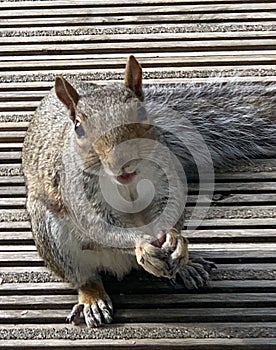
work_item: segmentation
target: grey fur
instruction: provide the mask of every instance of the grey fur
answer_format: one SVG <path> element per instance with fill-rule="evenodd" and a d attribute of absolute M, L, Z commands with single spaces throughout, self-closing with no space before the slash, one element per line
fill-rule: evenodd
<path fill-rule="evenodd" d="M 276 83 L 239 83 L 234 81 L 224 84 L 211 80 L 207 83 L 199 85 L 190 84 L 186 85 L 167 86 L 154 85 L 145 89 L 145 104 L 150 106 L 156 116 L 155 121 L 158 126 L 165 127 L 171 131 L 172 135 L 180 134 L 191 139 L 186 143 L 194 143 L 193 137 L 187 128 L 184 120 L 188 119 L 203 137 L 210 151 L 212 158 L 215 167 L 226 167 L 239 160 L 251 158 L 272 156 L 276 154 Z M 172 151 L 181 157 L 183 166 L 186 160 L 182 153 L 182 145 L 169 137 L 164 140 Z M 178 113 L 170 113 L 171 109 Z"/>

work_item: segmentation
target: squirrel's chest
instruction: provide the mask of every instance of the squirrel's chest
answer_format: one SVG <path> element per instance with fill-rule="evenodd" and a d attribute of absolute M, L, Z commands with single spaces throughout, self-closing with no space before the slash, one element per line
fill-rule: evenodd
<path fill-rule="evenodd" d="M 136 261 L 134 257 L 128 254 L 124 254 L 119 250 L 109 248 L 100 246 L 91 242 L 85 242 L 80 239 L 81 235 L 77 228 L 70 220 L 57 217 L 49 211 L 47 214 L 47 221 L 50 221 L 52 229 L 51 233 L 53 236 L 55 243 L 64 263 L 64 267 L 68 275 L 74 275 L 74 280 L 77 280 L 79 284 L 85 283 L 89 279 L 101 272 L 109 272 L 120 278 L 129 272 L 132 268 L 136 266 Z"/>

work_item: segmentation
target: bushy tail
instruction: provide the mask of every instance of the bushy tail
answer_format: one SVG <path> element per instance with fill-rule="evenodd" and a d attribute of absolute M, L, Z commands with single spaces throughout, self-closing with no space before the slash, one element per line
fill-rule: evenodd
<path fill-rule="evenodd" d="M 238 160 L 249 158 L 276 156 L 276 83 L 243 83 L 231 82 L 224 84 L 211 81 L 205 84 L 197 85 L 152 86 L 145 89 L 145 99 L 148 109 L 153 116 L 155 123 L 164 132 L 160 132 L 161 138 L 170 148 L 177 155 L 185 162 L 192 159 L 187 148 L 188 143 L 204 158 L 204 152 L 201 146 L 199 139 L 196 135 L 196 130 L 201 135 L 209 149 L 213 162 L 216 167 L 228 165 Z"/>

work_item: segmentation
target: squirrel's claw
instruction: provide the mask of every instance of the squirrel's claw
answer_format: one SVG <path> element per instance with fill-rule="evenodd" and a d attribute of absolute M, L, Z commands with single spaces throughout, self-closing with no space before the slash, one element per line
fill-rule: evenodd
<path fill-rule="evenodd" d="M 66 321 L 70 323 L 77 325 L 81 323 L 81 316 L 84 306 L 83 304 L 77 304 L 73 306 L 72 310 L 68 316 L 67 315 Z"/>
<path fill-rule="evenodd" d="M 177 278 L 179 276 L 178 280 L 180 279 L 182 284 L 189 290 L 194 289 L 198 289 L 208 285 L 208 282 L 210 278 L 210 274 L 212 270 L 216 268 L 216 265 L 212 262 L 207 261 L 201 258 L 199 258 L 189 262 L 187 265 L 182 267 L 178 272 Z"/>
<path fill-rule="evenodd" d="M 191 262 L 194 263 L 200 264 L 204 269 L 205 270 L 209 273 L 213 272 L 212 271 L 217 269 L 217 265 L 213 262 L 206 260 L 201 257 L 197 257 L 195 258 L 189 257 L 191 258 Z"/>
<path fill-rule="evenodd" d="M 99 300 L 92 304 L 76 304 L 67 318 L 67 321 L 76 325 L 80 324 L 83 319 L 88 327 L 97 327 L 104 323 L 112 323 L 112 308 L 108 302 L 103 300 Z"/>
<path fill-rule="evenodd" d="M 80 324 L 83 319 L 88 327 L 97 327 L 104 323 L 112 323 L 112 316 L 113 310 L 112 303 L 109 297 L 108 298 L 107 294 L 105 300 L 99 299 L 91 304 L 84 304 L 80 303 L 75 305 L 74 306 L 71 312 L 67 317 L 67 321 L 76 325 Z"/>

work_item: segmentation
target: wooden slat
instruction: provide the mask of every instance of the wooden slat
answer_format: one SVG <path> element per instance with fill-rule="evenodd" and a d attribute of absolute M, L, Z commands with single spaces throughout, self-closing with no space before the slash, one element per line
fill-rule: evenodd
<path fill-rule="evenodd" d="M 43 266 L 20 266 L 16 267 L 16 273 L 14 266 L 1 266 L 0 276 L 5 280 L 6 275 L 11 275 L 16 276 L 16 283 L 9 283 L 5 282 L 1 284 L 0 293 L 2 295 L 6 293 L 11 294 L 47 294 L 59 292 L 59 289 L 63 289 L 60 293 L 67 293 L 66 291 L 70 289 L 69 293 L 73 292 L 69 284 L 64 284 L 60 282 L 49 282 L 45 281 L 45 274 L 47 274 L 47 269 Z M 148 293 L 146 294 L 166 293 L 179 293 L 179 289 L 175 289 L 167 283 L 159 279 L 145 276 L 141 280 L 141 276 L 133 275 L 126 277 L 124 281 L 119 281 L 112 279 L 111 281 L 104 278 L 104 283 L 107 290 L 112 295 L 122 293 L 127 294 Z M 236 273 L 234 280 L 227 279 L 210 281 L 207 288 L 207 292 L 234 292 L 245 293 L 249 292 L 262 293 L 276 293 L 276 282 L 274 278 L 256 280 L 248 279 L 244 280 L 244 273 L 242 281 L 238 279 L 239 275 Z M 218 268 L 225 265 L 218 264 Z M 248 264 L 248 270 L 251 264 Z M 31 276 L 35 276 L 33 280 Z M 253 266 L 252 271 L 255 271 Z M 58 288 L 57 284 L 61 286 Z M 264 268 L 269 264 L 267 263 Z M 31 282 L 25 282 L 29 280 Z M 19 280 L 19 286 L 17 284 Z M 233 271 L 235 270 L 233 266 Z"/>
<path fill-rule="evenodd" d="M 205 228 L 219 228 L 217 227 L 228 228 L 232 227 L 243 228 L 250 227 L 255 228 L 259 226 L 268 228 L 270 227 L 275 229 L 276 227 L 276 219 L 271 218 L 259 219 L 260 218 L 252 219 L 238 219 L 234 218 L 236 219 L 206 219 L 202 222 L 200 227 Z"/>
<path fill-rule="evenodd" d="M 232 76 L 230 80 L 231 73 L 237 75 L 236 81 L 248 81 L 253 82 L 266 81 L 264 82 L 275 81 L 271 73 L 274 68 L 275 70 L 275 64 L 254 65 L 254 69 L 257 71 L 267 72 L 267 74 L 263 74 L 263 77 L 255 77 L 249 76 L 253 69 L 249 69 L 247 65 L 235 65 L 216 66 L 215 71 L 209 67 L 193 67 L 185 66 L 179 67 L 172 67 L 169 73 L 167 68 L 148 68 L 144 71 L 149 75 L 149 79 L 145 80 L 145 83 L 151 83 L 171 84 L 173 78 L 177 77 L 179 83 L 192 82 L 190 81 L 202 83 L 207 80 L 210 75 L 222 75 L 226 70 L 230 72 L 228 77 L 217 78 L 216 81 L 234 81 Z M 121 81 L 123 78 L 122 71 L 115 69 L 88 69 L 84 67 L 79 69 L 69 70 L 70 75 L 77 76 L 88 76 L 90 81 L 99 84 L 106 84 L 103 79 L 108 78 L 110 83 Z M 26 105 L 21 101 L 11 101 L 10 103 L 6 102 L 0 102 L 0 112 L 12 111 L 16 108 L 23 113 L 27 112 L 37 107 L 40 101 L 26 101 Z M 45 70 L 40 70 L 36 72 L 36 79 L 49 80 L 51 81 L 51 86 L 53 86 L 53 76 L 66 73 L 63 69 L 59 68 L 51 71 Z M 26 71 L 22 70 L 18 70 L 16 73 L 16 79 L 25 81 L 26 77 Z M 11 78 L 11 74 L 8 70 L 1 73 L 3 81 L 9 81 Z M 197 78 L 197 76 L 206 75 L 206 78 Z M 160 74 L 162 77 L 162 73 L 165 77 L 160 80 Z M 189 80 L 184 76 L 190 76 Z M 72 48 L 71 44 L 67 48 Z M 166 79 L 168 75 L 172 76 Z M 185 55 L 185 51 L 183 51 L 183 55 Z M 196 70 L 196 73 L 192 73 Z M 248 74 L 246 74 L 248 68 Z M 89 77 L 90 75 L 94 78 Z"/>
<path fill-rule="evenodd" d="M 203 291 L 203 296 L 207 293 L 228 293 L 232 292 L 239 293 L 263 293 L 263 297 L 265 293 L 276 293 L 276 283 L 275 279 L 269 280 L 214 280 L 209 282 L 208 288 Z M 23 295 L 27 294 L 31 295 L 72 294 L 77 294 L 76 290 L 68 283 L 62 282 L 47 282 L 41 283 L 37 282 L 33 283 L 19 282 L 21 283 L 2 283 L 0 286 L 0 295 Z M 148 291 L 156 286 L 163 286 L 158 293 L 177 293 L 178 291 L 173 289 L 172 287 L 158 279 L 152 280 L 147 280 L 147 286 L 140 283 L 138 279 L 132 276 L 127 276 L 123 282 L 121 281 L 104 281 L 109 290 L 112 290 L 113 285 L 119 287 L 124 293 L 124 295 L 136 295 L 143 292 L 143 287 L 145 292 L 149 297 L 153 298 L 155 294 L 149 294 Z M 254 271 L 263 270 L 273 271 L 275 268 L 275 264 L 263 263 L 265 264 L 218 264 L 218 270 L 226 271 L 228 269 L 237 270 L 237 274 L 242 270 Z M 21 273 L 24 271 L 27 273 L 34 272 L 38 272 L 42 273 L 46 271 L 46 267 L 32 267 L 32 271 L 30 267 L 18 267 L 18 272 Z M 185 291 L 185 295 L 181 298 L 185 300 L 187 293 L 192 296 L 202 294 L 196 294 L 192 291 Z M 0 270 L 8 273 L 12 271 L 12 267 L 4 267 Z M 120 292 L 114 294 L 123 296 Z M 135 293 L 135 288 L 137 288 L 137 292 Z M 265 298 L 259 299 L 265 301 Z M 131 284 L 132 288 L 128 289 Z M 165 288 L 165 292 L 161 290 Z M 216 301 L 214 297 L 212 301 Z"/>
<path fill-rule="evenodd" d="M 168 41 L 193 40 L 199 41 L 202 40 L 233 40 L 238 39 L 242 40 L 246 39 L 247 40 L 259 38 L 267 39 L 268 38 L 272 38 L 276 36 L 276 31 L 270 30 L 272 31 L 253 31 L 249 32 L 239 31 L 223 33 L 225 32 L 210 32 L 194 33 L 190 32 L 184 33 L 177 33 L 131 34 L 89 35 L 85 34 L 81 35 L 81 43 L 91 42 L 104 43 L 104 42 L 112 44 L 113 43 L 133 41 L 134 42 L 150 42 L 148 43 Z M 13 43 L 14 45 L 39 43 L 40 44 L 45 43 L 49 44 L 56 43 L 58 44 L 63 43 L 74 43 L 80 39 L 79 35 L 72 36 L 66 35 L 62 36 L 62 35 L 55 36 L 51 35 L 47 36 L 29 36 L 23 37 L 19 36 L 15 37 L 1 37 L 1 44 L 4 45 Z M 0 19 L 2 13 L 0 11 Z"/>
<path fill-rule="evenodd" d="M 177 308 L 176 314 L 179 308 L 207 307 L 211 307 L 215 308 L 220 307 L 245 307 L 254 309 L 264 307 L 274 307 L 276 302 L 276 293 L 246 293 L 242 294 L 230 293 L 215 293 L 187 294 L 152 294 L 116 295 L 112 295 L 112 300 L 116 309 L 129 308 L 129 309 L 148 308 L 156 308 L 160 309 L 173 308 Z M 31 310 L 40 309 L 70 309 L 77 301 L 77 295 L 56 295 L 35 295 L 29 294 L 27 290 L 25 295 L 10 295 L 0 296 L 1 310 L 25 309 Z"/>
<path fill-rule="evenodd" d="M 25 132 L 23 131 L 19 131 L 11 132 L 7 133 L 6 131 L 0 131 L 0 141 L 9 142 L 18 142 L 23 141 L 23 140 L 25 136 Z"/>
<path fill-rule="evenodd" d="M 209 52 L 187 52 L 183 55 L 173 56 L 172 52 L 168 58 L 163 52 L 162 58 L 152 54 L 149 58 L 144 54 L 136 55 L 145 70 L 149 67 L 170 67 L 196 66 L 225 65 L 237 65 L 246 64 L 250 65 L 269 64 L 275 64 L 275 59 L 276 55 L 273 50 L 256 50 L 254 51 L 234 51 L 230 53 L 221 51 Z M 87 69 L 91 69 L 96 68 L 100 69 L 109 67 L 115 69 L 122 68 L 127 55 L 114 59 L 106 59 L 92 58 L 93 54 L 87 55 L 79 55 L 73 54 L 68 56 L 61 53 L 60 56 L 52 55 L 43 59 L 39 56 L 18 56 L 20 57 L 1 56 L 0 69 L 3 71 L 10 69 L 17 70 L 30 70 L 34 71 L 39 69 L 43 70 L 47 69 L 50 70 L 66 67 L 66 71 L 78 68 Z M 37 97 L 43 96 L 43 92 L 32 91 L 26 96 Z"/>
<path fill-rule="evenodd" d="M 16 222 L 10 221 L 12 222 L 8 222 L 2 221 L 4 222 L 0 222 L 0 231 L 1 229 L 14 230 L 12 229 L 23 230 L 30 229 L 31 227 L 29 221 L 20 221 Z"/>
<path fill-rule="evenodd" d="M 1 197 L 0 200 L 0 209 L 1 207 L 8 208 L 12 208 L 17 207 L 15 208 L 21 207 L 19 208 L 25 207 L 26 199 L 24 198 L 5 198 Z"/>
<path fill-rule="evenodd" d="M 21 160 L 21 152 L 0 152 L 0 161 L 3 160 Z"/>
<path fill-rule="evenodd" d="M 244 11 L 251 12 L 249 11 L 276 10 L 276 5 L 272 2 L 265 3 L 261 2 L 255 2 L 253 3 L 242 3 L 238 4 L 236 3 L 226 4 L 190 5 L 192 4 L 184 5 L 175 4 L 175 6 L 166 6 L 165 4 L 162 6 L 145 6 L 141 7 L 133 6 L 122 6 L 123 2 L 120 6 L 114 6 L 112 9 L 112 13 L 108 13 L 105 7 L 97 7 L 93 6 L 84 8 L 77 6 L 74 9 L 67 6 L 63 6 L 61 14 L 67 16 L 77 15 L 94 16 L 105 15 L 108 17 L 119 14 L 124 16 L 136 14 L 150 15 L 155 14 L 162 14 L 166 13 L 170 15 L 174 13 L 180 14 L 197 13 L 208 13 Z M 23 17 L 40 17 L 43 12 L 44 16 L 55 16 L 58 12 L 56 7 L 52 5 L 52 9 L 45 6 L 42 13 L 40 9 L 33 7 L 26 10 L 24 8 L 20 11 L 13 9 L 2 9 L 1 11 L 0 18 L 13 18 L 22 16 Z"/>
<path fill-rule="evenodd" d="M 29 125 L 29 123 L 27 122 L 0 122 L 0 130 L 3 131 L 10 131 L 15 130 L 17 131 L 22 130 L 26 131 Z M 0 99 L 1 97 L 1 92 L 0 94 Z"/>
<path fill-rule="evenodd" d="M 165 322 L 227 322 L 225 321 L 233 322 L 237 321 L 250 322 L 258 322 L 262 321 L 267 322 L 276 322 L 276 309 L 266 307 L 250 309 L 251 308 L 226 308 L 220 307 L 218 308 L 206 308 L 164 309 L 160 310 L 154 309 L 121 309 L 116 311 L 114 317 L 114 322 L 159 322 L 161 316 L 164 323 Z M 55 322 L 59 323 L 63 323 L 70 311 L 70 308 L 64 310 L 56 309 L 36 310 L 23 310 L 18 309 L 8 310 L 0 310 L 0 321 L 4 323 L 27 323 L 51 323 Z"/>
<path fill-rule="evenodd" d="M 213 51 L 203 52 L 195 51 L 185 53 L 185 57 L 181 53 L 167 52 L 160 52 L 152 54 L 151 52 L 147 52 L 135 53 L 135 55 L 143 65 L 143 67 L 168 67 L 181 66 L 185 63 L 198 58 L 214 60 L 215 56 L 238 60 L 239 56 L 243 61 L 243 57 L 248 57 L 249 61 L 254 61 L 255 56 L 264 59 L 275 56 L 275 50 L 256 50 L 240 51 L 233 48 L 234 50 L 230 52 L 211 50 Z M 105 53 L 104 57 L 100 54 L 84 52 L 81 54 L 73 54 L 67 55 L 62 52 L 59 54 L 40 56 L 42 55 L 20 56 L 7 55 L 2 56 L 0 51 L 1 64 L 6 65 L 7 63 L 14 64 L 17 69 L 16 63 L 24 62 L 27 64 L 32 61 L 35 64 L 40 64 L 44 66 L 46 62 L 54 62 L 58 63 L 64 61 L 66 62 L 66 66 L 62 68 L 66 70 L 67 64 L 72 65 L 80 63 L 85 66 L 88 64 L 92 67 L 99 68 L 119 68 L 124 69 L 125 63 L 128 57 L 128 54 L 121 52 Z M 44 89 L 50 84 L 46 82 L 38 82 L 40 83 L 39 87 Z M 50 30 L 46 28 L 41 28 L 44 32 Z M 14 86 L 15 81 L 10 81 L 11 86 Z M 0 34 L 4 31 L 0 29 Z M 145 28 L 143 26 L 137 28 Z M 34 33 L 32 29 L 30 33 Z M 111 26 L 110 29 L 114 27 Z M 30 82 L 31 84 L 35 82 Z"/>
<path fill-rule="evenodd" d="M 6 245 L 11 244 L 34 244 L 32 234 L 30 230 L 28 231 L 20 231 L 22 232 L 14 231 L 9 231 L 8 233 L 4 231 L 0 231 L 0 244 Z"/>
<path fill-rule="evenodd" d="M 12 186 L 14 187 L 8 186 L 2 186 L 4 187 L 0 187 L 0 195 L 3 196 L 9 196 L 13 195 L 20 196 L 26 196 L 26 190 L 24 186 L 16 186 L 18 187 Z"/>
<path fill-rule="evenodd" d="M 6 341 L 0 340 L 0 345 L 3 350 L 18 349 L 32 349 L 39 350 L 51 347 L 51 349 L 57 350 L 60 349 L 73 349 L 77 350 L 82 349 L 136 349 L 143 350 L 151 348 L 151 349 L 160 350 L 167 348 L 174 350 L 182 350 L 183 348 L 193 350 L 219 350 L 223 349 L 232 350 L 264 350 L 274 350 L 276 345 L 276 339 L 272 338 L 230 339 L 210 338 L 212 339 L 196 339 L 192 338 L 180 339 L 169 339 L 165 338 L 161 339 L 121 339 L 89 340 L 85 339 L 79 340 L 69 340 L 53 339 L 46 342 L 43 340 L 10 340 Z"/>
<path fill-rule="evenodd" d="M 34 244 L 30 245 L 19 244 L 17 245 L 8 245 L 2 244 L 4 245 L 0 245 L 0 252 L 9 252 L 14 253 L 15 256 L 17 253 L 18 252 L 35 252 L 37 251 L 35 246 Z"/>
<path fill-rule="evenodd" d="M 194 50 L 209 51 L 210 47 L 217 50 L 231 50 L 235 46 L 235 50 L 240 49 L 273 49 L 276 43 L 276 39 L 261 39 L 255 38 L 251 40 L 241 40 L 235 39 L 231 40 L 211 40 L 205 41 L 203 40 L 177 41 L 155 42 L 147 43 L 147 47 L 150 52 L 160 51 L 160 50 L 173 52 L 182 51 L 184 52 Z M 60 43 L 51 44 L 25 45 L 16 44 L 12 46 L 6 45 L 1 45 L 1 54 L 8 54 L 12 52 L 16 52 L 16 54 L 24 54 L 32 52 L 37 54 L 54 53 L 61 50 L 65 53 L 74 53 L 83 51 L 99 53 L 110 52 L 108 53 L 122 51 L 131 53 L 133 49 L 129 47 L 129 43 L 120 42 L 113 45 L 110 43 L 81 43 L 77 44 L 73 43 L 68 43 L 68 45 Z M 144 51 L 145 43 L 137 41 L 133 43 L 137 52 L 141 52 Z M 276 18 L 276 12 L 275 14 L 275 20 Z"/>
<path fill-rule="evenodd" d="M 21 1 L 2 3 L 1 4 L 0 8 L 29 8 L 33 8 L 44 7 L 48 8 L 51 7 L 55 8 L 67 6 L 68 7 L 92 6 L 102 7 L 103 4 L 102 1 L 93 0 L 93 2 L 90 0 L 76 0 L 64 1 L 58 0 L 53 3 L 53 1 L 42 0 L 44 1 L 42 2 L 35 3 L 32 1 L 25 0 L 27 1 Z M 118 7 L 123 6 L 143 6 L 148 5 L 163 6 L 167 4 L 171 4 L 173 2 L 169 0 L 135 0 L 135 3 L 131 3 L 123 2 L 120 0 L 105 0 L 105 4 Z M 236 0 L 194 0 L 193 3 L 207 4 L 210 3 L 214 4 L 219 3 L 241 3 Z M 179 4 L 183 4 L 187 3 L 190 4 L 190 0 L 173 0 L 175 5 Z M 242 3 L 259 3 L 261 2 L 257 0 L 253 1 L 247 0 Z"/>
<path fill-rule="evenodd" d="M 48 17 L 29 18 L 23 17 L 19 19 L 15 18 L 1 18 L 0 27 L 9 27 L 13 26 L 20 27 L 24 27 L 28 26 L 39 27 L 43 22 L 43 26 L 51 26 L 55 25 L 71 27 L 76 25 L 78 26 L 80 22 L 87 25 L 94 25 L 103 23 L 117 25 L 118 23 L 122 24 L 131 23 L 141 24 L 146 23 L 172 23 L 176 22 L 180 23 L 203 22 L 221 22 L 244 21 L 251 22 L 261 21 L 262 23 L 266 21 L 273 21 L 276 19 L 276 15 L 273 11 L 260 11 L 256 12 L 246 12 L 214 13 L 210 14 L 206 13 L 202 14 L 197 13 L 181 15 L 174 14 L 170 15 L 157 15 L 159 16 L 148 14 L 147 16 L 143 15 L 131 16 L 111 16 L 107 17 L 99 16 L 92 17 L 94 16 L 79 17 L 75 16 L 65 17 L 60 16 Z"/>
<path fill-rule="evenodd" d="M 24 178 L 21 176 L 12 176 L 14 177 L 6 176 L 1 176 L 0 179 L 0 185 L 9 184 L 20 185 L 24 185 Z"/>
<path fill-rule="evenodd" d="M 266 241 L 272 238 L 276 238 L 276 229 L 266 229 L 262 228 L 256 229 L 244 229 L 236 228 L 238 229 L 209 230 L 205 230 L 199 229 L 201 230 L 187 231 L 182 231 L 184 235 L 186 235 L 189 239 L 193 238 L 197 238 L 202 240 L 204 238 L 213 238 L 215 241 L 219 238 L 227 238 L 232 239 L 236 238 L 251 239 L 252 242 L 256 240 L 263 239 L 261 240 Z"/>

